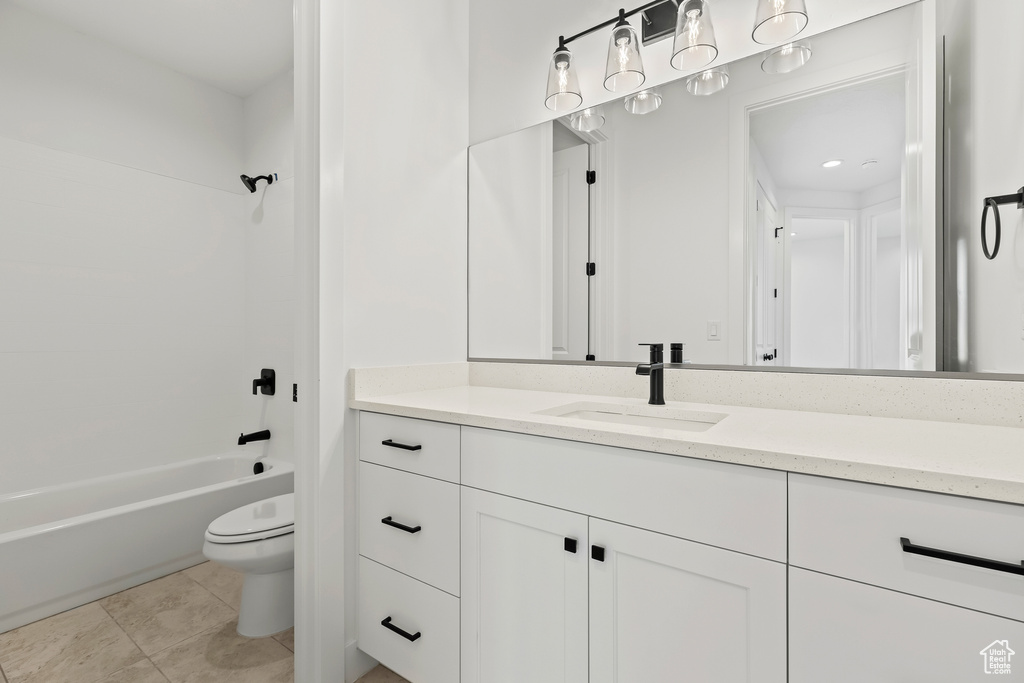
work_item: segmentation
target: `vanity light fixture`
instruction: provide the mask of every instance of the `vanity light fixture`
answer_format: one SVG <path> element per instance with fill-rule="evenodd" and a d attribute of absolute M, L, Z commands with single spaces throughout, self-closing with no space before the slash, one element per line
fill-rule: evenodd
<path fill-rule="evenodd" d="M 693 75 L 686 80 L 686 87 L 687 91 L 694 95 L 701 96 L 706 96 L 714 94 L 724 89 L 727 85 L 729 81 L 729 71 L 727 65 L 720 65 Z"/>
<path fill-rule="evenodd" d="M 570 126 L 574 129 L 581 132 L 591 132 L 599 129 L 605 124 L 605 118 L 601 113 L 599 108 L 594 107 L 590 107 L 574 113 L 570 116 Z"/>
<path fill-rule="evenodd" d="M 641 115 L 650 113 L 658 109 L 662 103 L 662 97 L 656 88 L 650 88 L 625 98 L 624 103 L 626 111 L 632 114 Z"/>
<path fill-rule="evenodd" d="M 840 159 L 836 159 L 834 160 L 830 160 L 822 163 L 822 167 L 828 169 L 834 168 L 840 166 L 844 161 Z"/>
<path fill-rule="evenodd" d="M 752 37 L 755 42 L 766 45 L 773 45 L 791 40 L 806 28 L 808 21 L 808 17 L 805 0 L 758 0 Z"/>
<path fill-rule="evenodd" d="M 565 47 L 566 41 L 563 36 L 559 36 L 559 45 L 553 55 L 548 75 L 545 105 L 548 109 L 557 112 L 563 112 L 572 110 L 580 106 L 583 100 L 580 90 L 578 78 L 573 65 L 571 52 Z"/>
<path fill-rule="evenodd" d="M 686 0 L 680 4 L 678 11 L 671 63 L 672 68 L 683 71 L 693 71 L 707 66 L 717 58 L 718 51 L 714 28 L 712 23 L 707 0 Z"/>
<path fill-rule="evenodd" d="M 618 20 L 612 32 L 609 45 L 604 84 L 605 88 L 612 92 L 621 92 L 633 90 L 643 84 L 646 79 L 639 49 L 639 40 L 635 29 L 626 21 L 625 10 L 620 9 Z"/>
<path fill-rule="evenodd" d="M 812 51 L 808 42 L 788 43 L 772 49 L 765 56 L 761 65 L 762 71 L 769 74 L 784 74 L 797 70 L 809 62 L 812 55 Z"/>

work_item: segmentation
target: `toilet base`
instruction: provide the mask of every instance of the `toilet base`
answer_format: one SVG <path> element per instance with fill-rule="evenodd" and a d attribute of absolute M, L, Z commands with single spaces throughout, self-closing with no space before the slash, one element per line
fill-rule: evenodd
<path fill-rule="evenodd" d="M 264 637 L 286 630 L 294 625 L 294 567 L 283 571 L 265 574 L 245 573 L 237 631 L 241 635 L 247 637 Z"/>

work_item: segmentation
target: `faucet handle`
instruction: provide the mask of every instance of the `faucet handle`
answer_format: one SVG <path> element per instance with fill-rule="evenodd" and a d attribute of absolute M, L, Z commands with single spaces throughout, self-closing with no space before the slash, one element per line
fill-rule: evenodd
<path fill-rule="evenodd" d="M 639 346 L 650 346 L 650 364 L 659 363 L 663 362 L 664 343 L 640 343 Z"/>

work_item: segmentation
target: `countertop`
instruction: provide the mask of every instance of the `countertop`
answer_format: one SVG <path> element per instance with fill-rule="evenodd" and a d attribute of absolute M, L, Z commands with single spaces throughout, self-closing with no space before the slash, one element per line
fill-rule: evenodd
<path fill-rule="evenodd" d="M 999 426 L 668 401 L 665 409 L 725 414 L 725 418 L 702 433 L 618 424 L 537 414 L 541 411 L 576 403 L 613 403 L 640 407 L 648 405 L 644 399 L 504 388 L 464 384 L 376 396 L 353 394 L 348 404 L 353 409 L 674 455 L 998 501 L 1024 504 L 1024 428 Z"/>

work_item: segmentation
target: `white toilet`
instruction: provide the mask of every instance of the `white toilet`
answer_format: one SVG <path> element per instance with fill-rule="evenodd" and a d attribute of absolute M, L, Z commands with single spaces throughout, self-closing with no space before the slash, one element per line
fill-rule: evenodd
<path fill-rule="evenodd" d="M 203 554 L 208 559 L 244 573 L 244 581 L 237 630 L 240 635 L 248 637 L 262 637 L 283 631 L 294 625 L 294 493 L 289 493 L 249 504 L 231 511 L 215 519 L 206 530 Z"/>

